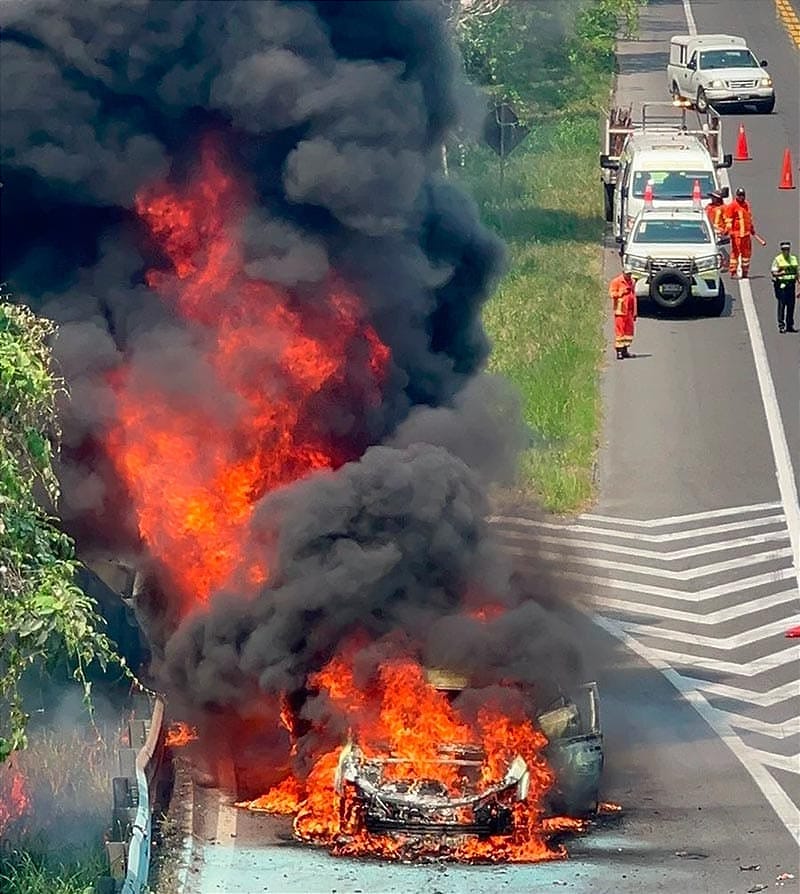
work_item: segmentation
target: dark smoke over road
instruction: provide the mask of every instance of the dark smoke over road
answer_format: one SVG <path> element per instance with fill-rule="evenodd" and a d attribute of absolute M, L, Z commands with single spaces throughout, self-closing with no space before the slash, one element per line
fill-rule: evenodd
<path fill-rule="evenodd" d="M 61 323 L 56 354 L 72 393 L 64 418 L 63 516 L 84 551 L 102 548 L 147 557 L 123 484 L 102 448 L 119 412 L 112 374 L 123 366 L 161 381 L 171 400 L 225 420 L 240 411 L 233 398 L 218 391 L 194 328 L 145 283 L 145 271 L 166 263 L 135 212 L 135 196 L 164 179 L 179 189 L 192 178 L 203 138 L 215 134 L 230 164 L 251 186 L 241 232 L 244 273 L 287 289 L 296 308 L 313 308 L 333 272 L 358 294 L 364 317 L 392 353 L 378 406 L 362 413 L 329 398 L 314 405 L 326 434 L 367 447 L 359 458 L 260 496 L 251 521 L 252 539 L 271 553 L 276 571 L 254 599 L 219 591 L 204 609 L 178 621 L 157 567 L 142 609 L 160 681 L 190 709 L 235 708 L 257 688 L 273 694 L 296 688 L 356 628 L 374 641 L 400 633 L 414 643 L 423 660 L 535 679 L 541 667 L 575 668 L 576 659 L 552 614 L 515 587 L 487 526 L 486 485 L 508 475 L 525 437 L 513 394 L 483 371 L 490 347 L 479 314 L 501 272 L 503 247 L 480 223 L 472 201 L 440 176 L 440 147 L 459 117 L 460 71 L 437 2 L 197 2 L 89 0 L 80 3 L 11 1 L 1 4 L 3 276 L 17 295 Z M 467 592 L 511 607 L 506 617 L 482 625 L 461 614 Z"/>

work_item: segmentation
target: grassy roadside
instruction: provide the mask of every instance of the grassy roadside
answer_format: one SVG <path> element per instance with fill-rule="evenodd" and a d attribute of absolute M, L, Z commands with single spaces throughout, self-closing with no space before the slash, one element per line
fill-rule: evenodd
<path fill-rule="evenodd" d="M 606 310 L 605 286 L 602 277 L 602 196 L 598 179 L 599 111 L 566 113 L 534 128 L 525 143 L 507 160 L 502 190 L 497 157 L 488 149 L 473 147 L 466 153 L 465 164 L 454 172 L 476 198 L 484 221 L 501 235 L 509 247 L 509 270 L 485 310 L 484 320 L 494 345 L 489 367 L 513 380 L 521 394 L 525 418 L 534 433 L 533 446 L 522 455 L 519 479 L 519 496 L 534 497 L 551 512 L 569 512 L 586 505 L 594 494 L 593 472 L 601 419 L 600 372 L 604 346 L 603 323 Z"/>

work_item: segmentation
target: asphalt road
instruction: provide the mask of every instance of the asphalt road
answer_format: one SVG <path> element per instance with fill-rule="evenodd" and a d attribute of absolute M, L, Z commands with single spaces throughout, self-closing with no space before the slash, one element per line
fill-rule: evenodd
<path fill-rule="evenodd" d="M 600 683 L 608 759 L 604 795 L 625 805 L 624 819 L 571 842 L 569 861 L 529 866 L 408 866 L 335 859 L 292 842 L 286 822 L 235 810 L 221 792 L 196 788 L 193 826 L 188 828 L 181 869 L 184 894 L 271 892 L 392 892 L 537 891 L 564 888 L 577 892 L 679 892 L 685 894 L 744 892 L 760 883 L 773 889 L 780 872 L 798 872 L 800 701 L 797 646 L 781 636 L 798 618 L 797 572 L 790 530 L 794 509 L 779 486 L 775 455 L 754 356 L 753 330 L 738 283 L 722 319 L 639 319 L 633 360 L 609 364 L 604 381 L 605 439 L 600 458 L 600 502 L 594 513 L 570 522 L 544 521 L 522 511 L 495 520 L 504 544 L 523 564 L 539 549 L 558 557 L 566 579 L 596 600 L 597 618 L 578 622 L 593 659 L 589 669 Z M 778 87 L 778 106 L 773 116 L 726 115 L 726 148 L 731 152 L 740 119 L 745 123 L 753 161 L 733 166 L 730 183 L 746 187 L 768 248 L 755 250 L 751 291 L 795 482 L 800 467 L 800 335 L 777 335 L 768 269 L 778 239 L 788 236 L 800 247 L 798 191 L 777 191 L 782 155 L 787 144 L 799 160 L 800 58 L 771 0 L 690 0 L 697 31 L 744 35 L 758 56 L 767 58 Z M 640 40 L 621 44 L 618 104 L 666 98 L 665 69 L 669 36 L 688 30 L 683 0 L 651 0 L 643 15 Z M 608 277 L 619 271 L 616 254 L 607 251 Z"/>

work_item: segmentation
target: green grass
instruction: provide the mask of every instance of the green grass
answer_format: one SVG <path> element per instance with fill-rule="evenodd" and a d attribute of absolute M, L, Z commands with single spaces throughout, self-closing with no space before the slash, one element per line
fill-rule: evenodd
<path fill-rule="evenodd" d="M 28 802 L 27 809 L 7 823 L 0 842 L 0 891 L 4 894 L 93 894 L 95 881 L 109 870 L 102 843 L 103 831 L 111 822 L 111 744 L 119 733 L 113 730 L 106 730 L 105 741 L 98 740 L 96 733 L 90 727 L 56 731 L 48 729 L 32 730 L 28 749 L 14 755 L 11 762 L 13 769 L 23 774 Z M 0 765 L 0 797 L 9 790 L 2 776 L 11 772 L 9 766 Z"/>
<path fill-rule="evenodd" d="M 599 380 L 603 351 L 603 322 L 606 309 L 606 288 L 602 279 L 602 236 L 604 227 L 598 162 L 601 116 L 599 99 L 587 101 L 588 110 L 561 114 L 535 125 L 527 140 L 508 158 L 501 187 L 498 157 L 485 147 L 468 147 L 463 167 L 453 165 L 453 176 L 474 195 L 485 223 L 501 235 L 509 249 L 509 269 L 496 293 L 484 309 L 484 321 L 494 344 L 489 368 L 513 380 L 521 393 L 525 420 L 532 430 L 532 445 L 521 458 L 518 488 L 520 497 L 534 498 L 549 511 L 569 513 L 587 505 L 594 495 L 594 466 L 601 416 Z M 598 96 L 606 96 L 611 75 L 600 77 Z"/>

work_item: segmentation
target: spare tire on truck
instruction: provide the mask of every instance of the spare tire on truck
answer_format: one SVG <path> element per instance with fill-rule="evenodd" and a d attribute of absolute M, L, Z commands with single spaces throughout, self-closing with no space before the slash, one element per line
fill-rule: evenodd
<path fill-rule="evenodd" d="M 650 285 L 650 299 L 663 309 L 674 310 L 685 306 L 691 301 L 691 279 L 677 268 L 667 267 L 656 274 L 653 278 Z"/>

